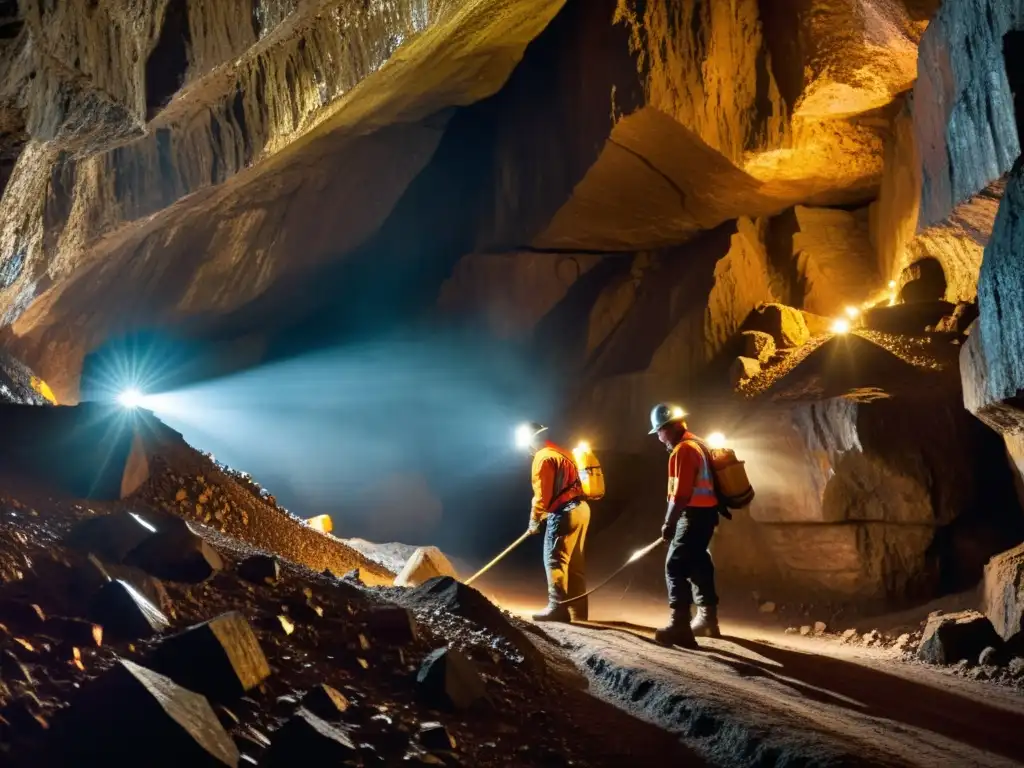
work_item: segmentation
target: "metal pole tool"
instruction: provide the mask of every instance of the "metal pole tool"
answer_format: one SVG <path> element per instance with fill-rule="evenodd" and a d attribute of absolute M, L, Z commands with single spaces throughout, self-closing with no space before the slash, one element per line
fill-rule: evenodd
<path fill-rule="evenodd" d="M 570 599 L 558 602 L 559 605 L 567 605 L 584 598 L 606 585 L 629 566 L 641 559 L 651 552 L 665 541 L 659 538 L 641 549 L 633 553 L 627 561 L 602 582 L 582 595 L 577 596 Z"/>
<path fill-rule="evenodd" d="M 500 561 L 524 541 L 532 534 L 528 530 L 518 538 L 508 547 L 470 578 L 464 581 L 466 585 L 470 584 Z"/>

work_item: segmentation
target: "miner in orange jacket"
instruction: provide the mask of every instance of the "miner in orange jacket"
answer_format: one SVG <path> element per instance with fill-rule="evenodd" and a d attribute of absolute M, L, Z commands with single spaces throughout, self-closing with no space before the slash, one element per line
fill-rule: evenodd
<path fill-rule="evenodd" d="M 532 472 L 533 497 L 530 514 L 529 532 L 538 533 L 543 522 L 547 521 L 544 543 L 544 560 L 547 577 L 549 602 L 546 609 L 532 618 L 538 621 L 586 621 L 588 611 L 586 597 L 567 606 L 558 603 L 586 592 L 584 551 L 586 535 L 590 520 L 590 508 L 586 501 L 576 464 L 569 453 L 541 436 L 547 429 L 543 425 L 532 423 L 523 426 L 524 434 L 517 437 L 533 453 Z"/>
<path fill-rule="evenodd" d="M 656 434 L 670 452 L 668 471 L 667 509 L 661 537 L 670 544 L 666 562 L 666 580 L 671 618 L 669 625 L 656 631 L 656 640 L 666 644 L 697 649 L 695 634 L 720 638 L 717 616 L 718 598 L 715 587 L 715 572 L 709 549 L 722 507 L 715 490 L 709 452 L 700 439 L 688 430 L 683 409 L 660 403 L 652 410 L 650 435 Z M 697 605 L 696 617 L 690 622 L 690 603 Z"/>

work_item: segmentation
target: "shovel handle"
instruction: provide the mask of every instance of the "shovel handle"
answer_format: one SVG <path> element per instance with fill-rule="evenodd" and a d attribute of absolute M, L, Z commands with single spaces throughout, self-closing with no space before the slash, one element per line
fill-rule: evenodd
<path fill-rule="evenodd" d="M 506 556 L 530 536 L 531 532 L 528 530 L 517 539 L 508 547 L 475 574 L 463 582 L 467 585 L 469 585 L 475 580 L 482 575 Z"/>

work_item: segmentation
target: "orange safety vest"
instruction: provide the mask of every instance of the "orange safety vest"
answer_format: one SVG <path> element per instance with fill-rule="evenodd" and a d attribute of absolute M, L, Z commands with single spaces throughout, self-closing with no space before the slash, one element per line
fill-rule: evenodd
<path fill-rule="evenodd" d="M 559 447 L 553 443 L 547 442 L 537 455 L 534 463 L 535 473 L 541 473 L 547 471 L 546 463 L 547 459 L 556 459 L 554 475 L 551 479 L 551 499 L 538 499 L 546 512 L 550 512 L 558 509 L 570 502 L 583 497 L 581 481 L 575 462 Z M 535 474 L 535 487 L 540 488 L 543 484 Z"/>
<path fill-rule="evenodd" d="M 690 438 L 684 438 L 673 450 L 673 455 L 677 454 L 685 443 L 691 443 L 697 450 L 700 462 L 693 488 L 687 507 L 710 508 L 719 506 L 719 501 L 715 490 L 713 477 L 706 453 L 702 448 L 699 442 L 691 436 Z M 674 498 L 678 491 L 679 478 L 670 476 L 668 494 L 669 499 Z"/>

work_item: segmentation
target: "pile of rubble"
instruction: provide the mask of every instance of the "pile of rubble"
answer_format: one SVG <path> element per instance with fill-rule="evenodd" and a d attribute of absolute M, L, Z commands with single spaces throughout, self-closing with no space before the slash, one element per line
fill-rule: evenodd
<path fill-rule="evenodd" d="M 630 750 L 602 719 L 619 715 L 587 711 L 602 704 L 565 691 L 565 683 L 548 669 L 544 654 L 485 597 L 449 577 L 435 577 L 412 589 L 365 587 L 355 577 L 316 572 L 266 554 L 221 533 L 225 519 L 245 525 L 229 499 L 197 480 L 186 493 L 205 487 L 206 502 L 190 495 L 188 503 L 210 509 L 210 527 L 135 501 L 89 504 L 22 493 L 0 498 L 3 531 L 0 540 L 0 754 L 5 765 L 36 766 L 100 763 L 107 765 L 292 765 L 297 754 L 312 764 L 367 765 L 617 765 L 629 759 Z M 544 711 L 553 699 L 561 706 Z"/>
<path fill-rule="evenodd" d="M 1006 642 L 997 634 L 990 620 L 980 612 L 970 610 L 955 612 L 933 611 L 917 630 L 894 633 L 874 629 L 864 632 L 852 627 L 837 633 L 822 621 L 785 628 L 786 634 L 834 640 L 844 644 L 890 652 L 904 662 L 941 666 L 951 673 L 977 680 L 984 680 L 1024 689 L 1024 638 L 1014 637 Z"/>

